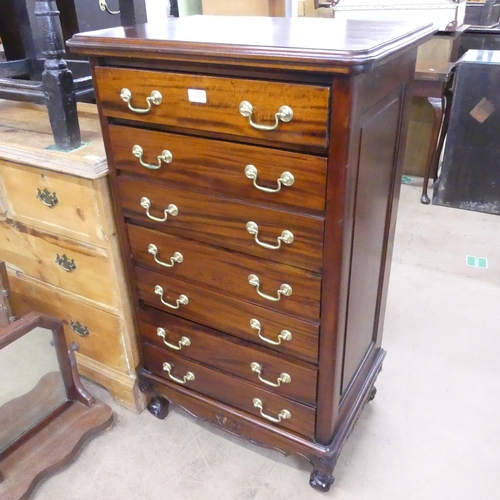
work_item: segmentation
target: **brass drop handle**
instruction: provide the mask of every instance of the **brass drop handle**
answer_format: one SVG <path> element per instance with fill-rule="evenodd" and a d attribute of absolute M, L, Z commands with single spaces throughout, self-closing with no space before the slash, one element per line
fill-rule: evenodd
<path fill-rule="evenodd" d="M 277 239 L 277 245 L 273 245 L 260 241 L 258 238 L 259 229 L 257 223 L 250 221 L 246 224 L 246 228 L 249 234 L 254 235 L 254 239 L 257 244 L 262 247 L 268 249 L 273 250 L 277 250 L 281 248 L 281 243 L 290 244 L 294 241 L 294 236 L 292 232 L 287 230 L 282 231 L 281 235 Z"/>
<path fill-rule="evenodd" d="M 82 337 L 87 337 L 90 333 L 87 327 L 87 326 L 82 325 L 79 321 L 75 322 L 74 321 L 70 321 L 70 328 L 78 335 Z"/>
<path fill-rule="evenodd" d="M 69 259 L 64 253 L 61 257 L 57 252 L 56 254 L 56 258 L 55 262 L 63 269 L 68 272 L 70 272 L 76 269 L 76 264 L 74 263 L 74 259 Z"/>
<path fill-rule="evenodd" d="M 192 372 L 188 371 L 185 376 L 181 379 L 176 377 L 171 374 L 172 366 L 170 363 L 164 361 L 163 366 L 163 370 L 167 372 L 170 379 L 180 384 L 185 384 L 189 381 L 193 381 L 195 380 L 195 376 Z"/>
<path fill-rule="evenodd" d="M 107 4 L 106 0 L 99 0 L 99 4 L 100 10 L 104 12 L 106 11 L 110 14 L 115 15 L 120 14 L 120 10 L 116 11 L 114 11 L 110 10 Z"/>
<path fill-rule="evenodd" d="M 162 95 L 159 91 L 155 90 L 152 91 L 149 97 L 146 98 L 147 108 L 136 108 L 131 105 L 132 94 L 130 90 L 126 88 L 122 88 L 120 92 L 120 97 L 123 101 L 127 103 L 129 109 L 134 112 L 140 114 L 145 114 L 149 112 L 152 108 L 152 104 L 156 105 L 160 105 L 162 101 Z"/>
<path fill-rule="evenodd" d="M 291 382 L 291 378 L 289 374 L 285 373 L 281 373 L 277 379 L 276 383 L 269 381 L 265 379 L 261 376 L 263 369 L 262 365 L 256 362 L 252 362 L 250 366 L 252 371 L 257 374 L 260 381 L 269 386 L 274 387 L 280 387 L 281 382 L 282 383 L 286 384 Z"/>
<path fill-rule="evenodd" d="M 168 164 L 172 162 L 173 156 L 171 152 L 167 150 L 163 150 L 161 154 L 157 156 L 158 164 L 156 165 L 143 162 L 142 157 L 144 153 L 142 146 L 135 144 L 132 149 L 132 154 L 139 159 L 140 164 L 144 167 L 151 170 L 156 170 L 160 168 L 162 161 Z"/>
<path fill-rule="evenodd" d="M 37 198 L 46 206 L 50 208 L 54 207 L 58 202 L 58 199 L 55 192 L 51 193 L 50 192 L 47 188 L 44 188 L 42 192 L 39 188 L 37 188 L 38 194 L 37 193 Z"/>
<path fill-rule="evenodd" d="M 260 279 L 255 274 L 250 274 L 248 277 L 249 284 L 256 287 L 256 290 L 259 296 L 263 297 L 265 299 L 275 302 L 280 301 L 282 295 L 285 296 L 292 296 L 292 287 L 287 284 L 282 284 L 277 291 L 277 297 L 270 296 L 260 291 Z"/>
<path fill-rule="evenodd" d="M 160 296 L 160 301 L 161 299 L 162 304 L 172 309 L 179 309 L 180 305 L 187 305 L 189 304 L 189 300 L 187 296 L 182 294 L 179 297 L 176 301 L 175 305 L 173 305 L 167 302 L 163 299 L 163 295 L 164 291 L 162 287 L 160 285 L 156 285 L 154 289 L 154 293 Z"/>
<path fill-rule="evenodd" d="M 162 218 L 157 217 L 153 216 L 149 213 L 149 209 L 151 206 L 151 201 L 146 197 L 142 197 L 140 201 L 141 207 L 145 209 L 147 217 L 154 221 L 161 222 L 165 222 L 170 214 L 172 216 L 177 216 L 179 212 L 177 206 L 173 204 L 169 204 L 167 208 L 164 211 L 164 217 Z"/>
<path fill-rule="evenodd" d="M 239 105 L 239 111 L 242 116 L 247 117 L 251 126 L 258 130 L 266 131 L 270 131 L 274 130 L 278 127 L 280 119 L 283 122 L 290 122 L 293 117 L 293 110 L 288 106 L 284 105 L 280 107 L 278 111 L 275 115 L 275 125 L 263 125 L 257 124 L 252 120 L 253 108 L 252 104 L 247 101 L 242 101 Z"/>
<path fill-rule="evenodd" d="M 250 321 L 250 327 L 255 330 L 257 330 L 259 338 L 265 342 L 269 344 L 277 346 L 281 344 L 282 340 L 287 341 L 292 341 L 292 335 L 290 331 L 283 329 L 278 336 L 278 341 L 274 341 L 263 336 L 261 332 L 261 322 L 253 317 Z"/>
<path fill-rule="evenodd" d="M 286 409 L 282 409 L 279 414 L 277 418 L 271 416 L 264 413 L 263 410 L 263 405 L 262 401 L 258 398 L 254 398 L 253 401 L 253 405 L 254 407 L 259 409 L 260 411 L 261 416 L 270 421 L 276 423 L 280 423 L 282 419 L 283 420 L 290 419 L 291 417 L 291 412 Z"/>
<path fill-rule="evenodd" d="M 294 177 L 292 173 L 287 171 L 283 172 L 277 180 L 278 187 L 274 189 L 275 188 L 268 188 L 258 185 L 257 183 L 258 169 L 253 165 L 247 165 L 244 170 L 246 177 L 253 181 L 254 187 L 261 191 L 268 193 L 275 193 L 280 191 L 282 186 L 291 187 L 294 183 Z"/>
<path fill-rule="evenodd" d="M 176 345 L 172 344 L 166 340 L 166 332 L 163 328 L 159 327 L 158 329 L 157 327 L 157 335 L 162 338 L 165 345 L 174 350 L 180 350 L 184 347 L 187 347 L 191 345 L 191 342 L 189 338 L 183 335 L 180 341 L 179 340 L 178 345 Z"/>
<path fill-rule="evenodd" d="M 173 256 L 170 259 L 170 263 L 160 261 L 157 257 L 158 252 L 158 248 L 153 244 L 148 244 L 148 253 L 154 256 L 155 262 L 162 266 L 169 268 L 173 267 L 177 263 L 179 264 L 183 262 L 183 255 L 179 252 L 174 252 Z"/>

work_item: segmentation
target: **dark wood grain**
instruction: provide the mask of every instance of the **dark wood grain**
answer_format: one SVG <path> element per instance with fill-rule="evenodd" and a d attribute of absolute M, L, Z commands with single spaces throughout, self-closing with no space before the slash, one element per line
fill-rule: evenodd
<path fill-rule="evenodd" d="M 259 296 L 256 291 L 255 287 L 249 284 L 246 275 L 239 289 L 239 293 L 232 296 L 204 286 L 195 285 L 190 282 L 180 280 L 135 266 L 140 296 L 154 306 L 166 310 L 172 309 L 167 306 L 162 306 L 159 295 L 153 293 L 157 284 L 163 288 L 163 300 L 170 304 L 175 304 L 180 295 L 186 295 L 189 300 L 189 305 L 179 307 L 175 312 L 189 319 L 193 319 L 199 315 L 212 317 L 211 323 L 216 326 L 221 323 L 220 317 L 223 311 L 216 301 L 216 297 L 230 297 L 231 301 L 235 301 L 241 304 L 240 307 L 260 306 L 271 311 L 278 312 L 311 322 L 317 321 L 319 316 L 319 303 L 310 297 L 301 286 L 301 282 L 289 280 L 289 283 L 267 279 L 261 275 L 260 279 L 262 292 L 267 293 L 271 296 L 277 296 L 277 291 L 281 284 L 287 284 L 296 290 L 292 295 L 275 302 Z M 245 300 L 245 288 L 247 296 Z"/>
<path fill-rule="evenodd" d="M 198 17 L 170 22 L 160 30 L 148 26 L 76 36 L 70 44 L 91 57 L 99 75 L 97 89 L 123 246 L 142 331 L 146 360 L 157 375 L 141 369 L 145 392 L 157 402 L 166 399 L 228 431 L 245 436 L 264 445 L 305 456 L 313 464 L 312 487 L 327 489 L 338 455 L 369 397 L 386 353 L 380 348 L 402 154 L 406 123 L 407 88 L 413 77 L 417 45 L 427 39 L 434 29 L 428 25 L 365 21 L 244 19 Z M 297 428 L 271 424 L 240 399 L 247 393 L 241 387 L 258 387 L 245 374 L 247 352 L 261 351 L 274 367 L 274 361 L 289 361 L 296 366 L 308 361 L 318 365 L 316 408 Z M 267 106 L 288 82 L 291 94 L 304 102 L 319 101 L 302 95 L 308 89 L 321 89 L 330 96 L 319 120 L 311 116 L 301 124 L 305 137 L 297 142 L 284 126 L 272 133 L 246 133 L 242 124 L 234 122 L 235 91 L 250 90 L 267 108 L 257 121 L 272 118 L 274 111 Z M 237 275 L 252 265 L 261 265 L 279 281 L 279 272 L 291 268 L 321 280 L 321 294 L 304 292 L 313 302 L 260 302 L 246 297 Z M 269 202 L 262 192 L 255 197 L 241 174 L 241 159 L 275 157 L 278 170 L 292 159 L 290 151 L 303 156 L 308 186 L 300 188 L 305 200 L 293 200 L 289 188 Z M 157 107 L 138 119 L 116 101 L 124 75 L 135 75 L 126 81 L 137 84 L 138 99 L 143 101 L 152 89 L 148 84 L 165 85 L 180 102 L 170 118 Z M 180 155 L 184 172 L 174 171 L 176 158 L 159 171 L 142 173 L 130 154 L 135 136 L 148 145 L 146 158 L 154 158 L 166 134 L 174 146 L 184 139 L 188 156 Z M 170 356 L 178 377 L 191 367 L 206 374 L 211 383 L 196 379 L 197 388 L 167 380 L 157 353 Z M 156 351 L 158 321 L 175 340 L 189 332 L 201 347 L 170 354 L 165 345 Z M 187 256 L 181 265 L 159 270 L 144 246 L 154 234 L 162 244 L 160 255 L 167 261 L 181 243 Z M 259 238 L 269 243 L 286 228 L 298 236 L 292 244 L 269 252 L 247 236 L 246 223 L 251 220 L 259 225 Z M 265 334 L 287 328 L 293 333 L 293 341 L 266 347 L 249 325 L 252 317 L 261 321 Z M 186 88 L 208 89 L 207 96 L 229 94 L 234 101 L 230 106 L 222 99 L 197 105 L 186 103 Z M 159 217 L 171 202 L 178 206 L 179 214 L 163 223 L 151 221 L 139 205 L 142 195 L 151 199 L 151 214 Z M 157 284 L 163 286 L 166 300 L 172 303 L 182 294 L 189 296 L 189 304 L 174 310 L 161 303 L 153 288 Z M 281 173 L 262 165 L 262 181 L 269 182 Z M 327 161 L 325 178 L 319 164 Z M 127 240 L 126 226 L 133 227 Z M 316 183 L 325 183 L 312 193 Z"/>
<path fill-rule="evenodd" d="M 96 67 L 97 82 L 99 86 L 102 111 L 107 116 L 197 130 L 205 130 L 227 134 L 322 147 L 327 146 L 328 128 L 328 108 L 330 97 L 330 88 L 310 85 L 302 85 L 228 78 L 126 69 Z M 293 109 L 293 118 L 288 124 L 280 121 L 277 129 L 270 131 L 261 131 L 251 126 L 248 119 L 239 113 L 239 104 L 243 101 L 249 101 L 253 107 L 252 121 L 262 125 L 275 125 L 275 115 L 281 106 L 286 105 Z M 139 114 L 130 111 L 127 104 L 120 98 L 120 93 L 123 88 L 128 88 L 132 94 L 131 105 L 137 108 L 146 108 L 146 99 L 154 89 L 163 95 L 162 104 L 153 105 L 149 113 Z M 206 104 L 189 102 L 188 89 L 206 90 Z"/>
<path fill-rule="evenodd" d="M 218 64 L 279 69 L 285 67 L 291 71 L 295 70 L 346 74 L 372 70 L 405 49 L 416 47 L 430 37 L 436 30 L 433 24 L 419 21 L 399 21 L 343 20 L 311 18 L 262 18 L 218 16 L 192 16 L 185 19 L 170 19 L 166 25 L 150 24 L 135 27 L 110 29 L 99 32 L 75 35 L 68 43 L 71 50 L 93 56 L 138 54 L 143 58 L 177 61 L 194 61 L 198 64 Z"/>
<path fill-rule="evenodd" d="M 254 398 L 259 398 L 263 402 L 264 412 L 276 418 L 283 408 L 289 410 L 292 416 L 274 425 L 297 432 L 310 438 L 314 436 L 315 416 L 314 408 L 309 407 L 271 393 L 235 377 L 224 374 L 166 351 L 154 347 L 148 344 L 143 344 L 142 349 L 144 357 L 144 368 L 171 382 L 167 373 L 163 369 L 163 362 L 171 363 L 173 376 L 182 379 L 189 371 L 195 375 L 195 380 L 186 382 L 185 386 L 192 390 L 231 405 L 253 415 L 259 416 L 263 420 L 258 409 L 254 407 L 252 402 Z M 176 381 L 171 383 L 179 385 Z"/>
<path fill-rule="evenodd" d="M 232 200 L 186 191 L 141 180 L 120 176 L 118 183 L 125 216 L 129 217 L 138 224 L 149 225 L 156 230 L 202 241 L 286 264 L 308 269 L 319 270 L 323 248 L 323 219 L 286 212 Z M 266 249 L 258 245 L 245 226 L 250 221 L 256 222 L 259 229 L 259 240 L 273 245 L 284 230 L 290 230 L 294 236 L 293 244 L 283 244 L 279 251 Z M 140 203 L 142 197 L 147 197 L 151 203 L 150 214 L 156 217 L 163 217 L 165 209 L 171 204 L 176 205 L 179 211 L 178 216 L 169 216 L 165 222 L 155 222 L 148 218 Z"/>
<path fill-rule="evenodd" d="M 153 316 L 142 309 L 139 313 L 139 331 L 144 340 L 165 350 L 215 368 L 228 374 L 234 375 L 276 394 L 285 397 L 314 406 L 316 402 L 316 387 L 317 371 L 315 367 L 282 355 L 278 357 L 271 351 L 238 340 L 233 337 L 182 319 L 159 312 Z M 258 362 L 262 367 L 261 377 L 274 383 L 283 372 L 291 376 L 291 383 L 280 383 L 280 387 L 274 388 L 269 386 L 260 381 L 257 374 L 252 371 L 250 366 L 252 362 Z M 164 338 L 158 335 L 157 328 L 164 328 L 166 341 L 178 347 L 178 343 L 182 337 L 187 337 L 190 341 L 190 346 L 182 346 L 181 351 L 176 351 L 164 343 Z"/>
<path fill-rule="evenodd" d="M 128 231 L 132 252 L 132 257 L 139 265 L 153 269 L 169 278 L 192 283 L 207 290 L 211 290 L 231 297 L 311 319 L 318 319 L 319 315 L 318 307 L 320 295 L 321 279 L 318 275 L 292 267 L 264 260 L 256 262 L 253 257 L 240 253 L 225 251 L 219 248 L 161 233 L 128 224 Z M 278 296 L 277 291 L 283 283 L 290 285 L 293 289 L 291 296 L 282 296 L 277 303 L 259 296 L 255 287 L 249 284 L 248 278 L 251 273 L 258 276 L 261 284 L 260 291 L 274 298 Z M 170 264 L 170 258 L 178 251 L 183 257 L 182 263 L 175 263 L 173 267 L 167 268 L 157 263 L 148 251 L 149 244 L 153 244 L 158 248 L 157 259 Z"/>
<path fill-rule="evenodd" d="M 188 283 L 175 280 L 136 266 L 135 270 L 139 297 L 149 305 L 185 318 L 244 338 L 249 336 L 253 338 L 257 333 L 250 328 L 250 319 L 256 318 L 262 323 L 265 333 L 271 336 L 270 332 L 278 332 L 284 328 L 294 333 L 298 328 L 309 336 L 317 331 L 317 326 L 312 322 L 305 321 L 300 317 L 294 317 L 281 313 L 277 307 L 269 308 L 258 306 L 249 302 L 238 300 Z M 189 306 L 182 306 L 177 310 L 172 310 L 161 303 L 159 296 L 154 293 L 154 287 L 158 284 L 163 287 L 165 292 L 164 300 L 174 302 L 182 294 L 187 295 L 190 301 Z"/>
<path fill-rule="evenodd" d="M 117 170 L 163 182 L 189 190 L 199 191 L 276 207 L 289 206 L 298 211 L 323 211 L 325 203 L 326 159 L 309 155 L 299 154 L 281 150 L 256 147 L 224 141 L 214 141 L 201 138 L 114 125 L 110 125 L 109 130 L 112 143 L 114 163 Z M 277 180 L 285 172 L 290 172 L 294 177 L 294 184 L 289 187 L 283 186 L 278 193 L 268 193 L 259 191 L 245 175 L 245 167 L 250 164 L 258 169 L 257 185 L 276 190 L 278 186 Z M 132 147 L 137 144 L 144 149 L 143 162 L 158 165 L 157 157 L 165 150 L 172 152 L 173 160 L 169 165 L 163 162 L 158 170 L 149 170 L 140 164 L 139 159 L 132 154 Z"/>

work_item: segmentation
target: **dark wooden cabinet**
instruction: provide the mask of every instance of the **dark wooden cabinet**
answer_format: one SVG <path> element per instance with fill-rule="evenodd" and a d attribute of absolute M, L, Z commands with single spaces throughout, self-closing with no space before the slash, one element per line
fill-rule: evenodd
<path fill-rule="evenodd" d="M 141 389 L 152 398 L 148 407 L 153 414 L 164 418 L 170 401 L 218 426 L 269 447 L 307 457 L 314 466 L 310 485 L 328 491 L 337 457 L 363 406 L 374 394 L 374 383 L 384 360 L 381 338 L 407 121 L 406 109 L 418 45 L 429 38 L 435 28 L 416 24 L 312 19 L 278 19 L 194 17 L 170 20 L 163 30 L 148 25 L 75 36 L 70 42 L 71 50 L 90 56 L 107 151 L 115 205 L 142 347 Z"/>

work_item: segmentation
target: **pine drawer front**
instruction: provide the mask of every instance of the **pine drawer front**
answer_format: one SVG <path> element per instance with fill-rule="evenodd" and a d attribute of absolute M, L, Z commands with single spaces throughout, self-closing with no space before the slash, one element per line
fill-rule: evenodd
<path fill-rule="evenodd" d="M 17 273 L 9 273 L 9 282 L 11 286 L 11 295 L 14 312 L 18 316 L 33 310 L 45 314 L 55 317 L 63 321 L 64 334 L 68 345 L 75 341 L 79 346 L 79 354 L 111 368 L 126 372 L 129 368 L 125 352 L 116 347 L 122 345 L 120 321 L 118 317 L 87 304 L 75 298 L 52 286 Z"/>
<path fill-rule="evenodd" d="M 260 412 L 274 419 L 278 419 L 283 410 L 287 410 L 290 414 L 289 418 L 281 418 L 280 422 L 274 424 L 311 438 L 314 436 L 315 416 L 315 409 L 271 393 L 254 385 L 232 376 L 224 374 L 166 351 L 159 349 L 148 344 L 143 344 L 144 368 L 176 385 L 181 385 L 194 391 L 201 393 L 264 419 Z M 262 410 L 255 406 L 255 398 L 262 402 Z"/>
<path fill-rule="evenodd" d="M 73 293 L 78 294 L 90 300 L 116 308 L 118 301 L 112 267 L 106 250 L 76 241 L 41 232 L 36 229 L 7 220 L 0 222 L 0 258 L 6 261 L 7 266 L 21 271 L 25 274 Z"/>
<path fill-rule="evenodd" d="M 146 224 L 160 231 L 202 241 L 290 265 L 319 272 L 322 264 L 324 219 L 291 213 L 202 194 L 189 192 L 169 187 L 123 177 L 119 177 L 119 184 L 122 204 L 125 216 L 132 218 L 139 224 Z M 278 238 L 287 239 L 285 231 L 292 233 L 293 240 L 283 244 Z M 281 242 L 280 248 L 276 250 L 263 247 L 262 242 L 276 247 Z M 166 219 L 161 222 L 152 218 Z"/>
<path fill-rule="evenodd" d="M 0 166 L 2 173 L 0 180 L 3 186 L 10 216 L 24 223 L 66 236 L 102 245 L 106 237 L 103 229 L 94 187 L 91 180 L 37 168 L 24 166 L 8 162 L 0 161 Z"/>
<path fill-rule="evenodd" d="M 203 296 L 211 292 L 229 297 L 234 300 L 251 305 L 259 306 L 309 321 L 319 321 L 320 303 L 307 293 L 316 288 L 311 285 L 317 284 L 317 290 L 320 286 L 319 280 L 311 283 L 299 276 L 288 275 L 282 278 L 274 279 L 257 271 L 253 274 L 239 273 L 242 283 L 234 282 L 234 293 L 221 292 L 220 289 L 201 284 L 194 284 L 188 281 L 174 278 L 136 266 L 135 269 L 138 282 L 146 276 L 145 288 L 150 289 L 153 294 L 157 296 L 156 305 L 164 304 L 167 309 L 185 310 L 188 315 L 192 309 L 200 307 Z M 207 264 L 208 277 L 212 269 L 216 280 L 229 280 L 230 277 L 222 275 L 217 276 L 217 269 Z M 181 295 L 187 296 L 188 300 L 180 299 Z M 257 265 L 263 266 L 264 263 L 255 261 Z M 204 294 L 200 294 L 198 290 L 204 290 Z"/>
<path fill-rule="evenodd" d="M 270 350 L 257 347 L 229 336 L 170 315 L 164 315 L 164 321 L 158 323 L 140 311 L 139 330 L 143 340 L 180 356 L 188 358 L 226 373 L 237 376 L 257 386 L 287 398 L 314 406 L 316 402 L 317 369 L 313 366 L 282 356 L 278 357 Z"/>
<path fill-rule="evenodd" d="M 305 321 L 300 317 L 294 317 L 281 313 L 275 309 L 261 307 L 245 301 L 240 301 L 222 294 L 208 291 L 204 288 L 171 279 L 136 266 L 136 278 L 139 297 L 147 304 L 151 306 L 187 319 L 251 341 L 257 341 L 259 333 L 264 337 L 278 341 L 278 337 L 284 329 L 292 333 L 293 340 L 287 343 L 287 347 L 298 351 L 307 345 L 315 345 L 313 353 L 317 356 L 318 323 Z M 175 306 L 181 294 L 187 296 L 189 302 L 186 306 L 178 303 L 179 307 L 175 310 L 164 304 L 161 299 Z M 155 292 L 156 285 L 162 285 L 163 291 L 162 297 Z M 293 339 L 303 337 L 302 343 L 294 343 Z M 257 320 L 260 325 L 259 329 L 252 320 Z"/>
<path fill-rule="evenodd" d="M 328 111 L 330 96 L 329 87 L 216 77 L 152 71 L 96 67 L 97 86 L 103 112 L 106 116 L 159 124 L 170 127 L 222 133 L 277 142 L 322 147 L 327 147 L 329 134 Z M 240 105 L 245 102 L 252 106 L 251 117 L 240 114 Z M 260 130 L 251 125 L 250 118 L 256 125 L 277 126 L 274 130 Z M 142 110 L 151 109 L 145 113 L 131 111 L 130 107 Z M 130 102 L 125 102 L 121 96 L 130 97 Z M 279 119 L 276 115 L 281 112 L 284 119 Z"/>
<path fill-rule="evenodd" d="M 321 277 L 310 272 L 265 260 L 256 260 L 253 256 L 222 250 L 216 247 L 159 233 L 129 225 L 128 229 L 132 250 L 132 257 L 141 265 L 151 268 L 167 277 L 193 283 L 206 289 L 226 294 L 234 298 L 270 307 L 276 306 L 280 311 L 292 313 L 299 308 L 305 316 L 314 319 L 319 318 L 319 304 L 321 293 Z"/>
<path fill-rule="evenodd" d="M 157 182 L 163 182 L 187 189 L 274 206 L 288 206 L 300 211 L 312 210 L 320 212 L 325 208 L 326 158 L 221 141 L 214 142 L 206 139 L 115 125 L 109 125 L 115 168 L 130 175 L 146 176 Z"/>

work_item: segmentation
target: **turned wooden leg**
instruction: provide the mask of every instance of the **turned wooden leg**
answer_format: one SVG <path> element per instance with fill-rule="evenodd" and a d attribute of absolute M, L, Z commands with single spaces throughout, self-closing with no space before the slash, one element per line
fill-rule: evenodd
<path fill-rule="evenodd" d="M 439 158 L 441 150 L 440 143 L 442 147 L 442 141 L 440 141 L 440 135 L 442 135 L 443 123 L 443 110 L 445 106 L 444 97 L 440 98 L 428 97 L 429 104 L 433 107 L 434 113 L 434 118 L 430 142 L 431 146 L 429 150 L 423 184 L 421 199 L 421 203 L 425 204 L 429 204 L 430 200 L 427 193 L 429 178 L 434 168 L 437 172 L 437 165 L 439 162 Z"/>
<path fill-rule="evenodd" d="M 151 399 L 148 404 L 147 408 L 150 413 L 156 417 L 161 420 L 165 419 L 169 412 L 169 405 L 170 405 L 169 401 L 162 397 L 158 396 Z"/>

